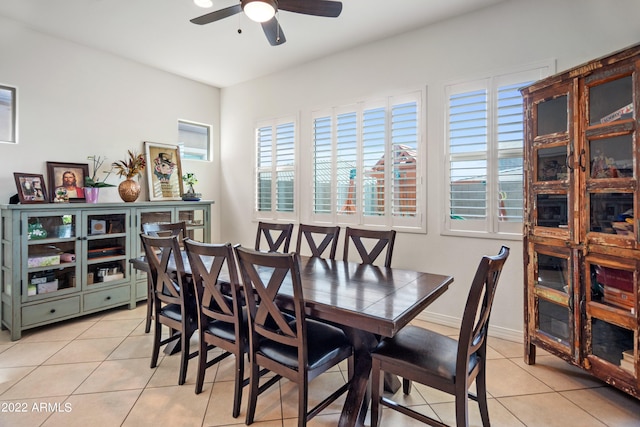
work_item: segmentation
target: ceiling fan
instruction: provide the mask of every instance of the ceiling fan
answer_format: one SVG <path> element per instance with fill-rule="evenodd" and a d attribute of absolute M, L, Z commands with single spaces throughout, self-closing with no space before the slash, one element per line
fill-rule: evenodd
<path fill-rule="evenodd" d="M 273 46 L 282 45 L 286 40 L 275 14 L 279 10 L 324 17 L 338 17 L 342 10 L 342 3 L 339 1 L 321 0 L 241 0 L 238 4 L 212 12 L 190 20 L 194 24 L 202 25 L 214 22 L 239 13 L 244 12 L 251 20 L 261 23 L 264 32 L 270 44 Z"/>

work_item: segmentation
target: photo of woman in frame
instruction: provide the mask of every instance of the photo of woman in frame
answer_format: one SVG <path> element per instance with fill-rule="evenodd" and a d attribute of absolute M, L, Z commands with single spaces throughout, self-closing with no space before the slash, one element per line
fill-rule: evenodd
<path fill-rule="evenodd" d="M 44 176 L 36 174 L 14 173 L 14 177 L 20 202 L 24 204 L 29 203 L 48 203 L 44 181 Z"/>

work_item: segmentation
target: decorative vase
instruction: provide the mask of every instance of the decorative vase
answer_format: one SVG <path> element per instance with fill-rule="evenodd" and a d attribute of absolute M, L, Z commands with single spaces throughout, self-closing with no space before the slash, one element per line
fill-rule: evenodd
<path fill-rule="evenodd" d="M 139 196 L 141 189 L 139 183 L 131 178 L 127 178 L 126 180 L 121 182 L 118 187 L 118 191 L 120 196 L 124 202 L 132 202 L 136 201 Z"/>
<path fill-rule="evenodd" d="M 95 187 L 85 187 L 84 190 L 85 198 L 87 203 L 96 203 L 98 202 L 99 192 L 99 188 Z"/>

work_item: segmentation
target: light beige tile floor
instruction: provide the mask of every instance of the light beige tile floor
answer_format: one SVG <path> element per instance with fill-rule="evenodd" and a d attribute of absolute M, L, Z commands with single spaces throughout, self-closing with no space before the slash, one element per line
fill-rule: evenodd
<path fill-rule="evenodd" d="M 161 356 L 157 368 L 149 369 L 152 335 L 144 333 L 145 304 L 141 302 L 135 310 L 119 309 L 24 332 L 22 340 L 11 342 L 7 331 L 0 331 L 0 427 L 73 426 L 109 427 L 114 426 L 151 426 L 164 425 L 192 427 L 244 426 L 246 395 L 245 391 L 240 418 L 231 417 L 234 362 L 231 357 L 207 371 L 203 392 L 197 396 L 194 392 L 196 358 L 190 362 L 185 386 L 177 386 L 179 356 Z M 531 366 L 524 364 L 522 344 L 490 338 L 488 369 L 489 412 L 493 426 L 595 426 L 640 426 L 640 400 L 635 399 L 544 352 L 539 352 L 536 365 Z M 295 427 L 297 389 L 283 379 L 278 386 L 259 397 L 254 425 L 258 427 Z M 405 397 L 400 390 L 394 398 L 450 425 L 454 424 L 454 402 L 450 396 L 415 383 L 412 393 Z M 311 403 L 318 401 L 325 390 L 345 380 L 345 364 L 311 382 L 309 398 Z M 327 408 L 308 424 L 315 427 L 336 425 L 343 399 Z M 382 426 L 416 426 L 422 425 L 394 411 L 384 410 Z M 471 426 L 481 426 L 476 403 L 470 402 Z M 422 324 L 444 333 L 455 335 L 455 329 L 436 325 Z"/>

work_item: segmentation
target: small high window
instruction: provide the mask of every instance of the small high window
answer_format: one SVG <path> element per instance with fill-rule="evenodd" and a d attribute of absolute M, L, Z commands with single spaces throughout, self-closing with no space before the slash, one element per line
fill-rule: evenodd
<path fill-rule="evenodd" d="M 16 88 L 0 85 L 0 142 L 11 143 L 17 143 L 17 109 Z"/>
<path fill-rule="evenodd" d="M 211 126 L 204 124 L 179 120 L 178 123 L 178 144 L 181 150 L 181 159 L 211 160 L 210 152 L 211 130 Z"/>

